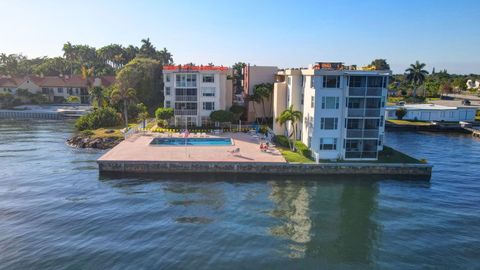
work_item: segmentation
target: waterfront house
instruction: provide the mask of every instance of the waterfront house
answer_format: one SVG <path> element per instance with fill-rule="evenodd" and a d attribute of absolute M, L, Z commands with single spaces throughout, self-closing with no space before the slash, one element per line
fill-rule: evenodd
<path fill-rule="evenodd" d="M 78 75 L 52 76 L 47 76 L 27 75 L 29 76 L 18 77 L 4 76 L 0 78 L 0 93 L 10 93 L 16 95 L 18 89 L 23 89 L 33 94 L 37 93 L 41 93 L 46 95 L 50 102 L 61 103 L 70 96 L 78 96 L 83 104 L 89 103 L 90 99 L 87 87 L 87 80 Z M 91 82 L 92 86 L 97 86 L 108 87 L 114 82 L 115 78 L 114 76 L 101 76 L 99 77 L 95 77 Z"/>
<path fill-rule="evenodd" d="M 188 125 L 191 126 L 200 126 L 208 122 L 211 112 L 218 110 L 226 110 L 231 107 L 233 99 L 232 80 L 226 77 L 232 72 L 228 67 L 218 66 L 171 65 L 163 67 L 164 88 L 164 108 L 174 108 L 174 124 L 180 126 Z"/>
<path fill-rule="evenodd" d="M 341 63 L 333 62 L 320 62 L 305 68 L 297 68 L 281 70 L 277 74 L 277 81 L 274 86 L 274 118 L 279 117 L 284 110 L 293 104 L 293 109 L 303 112 L 303 119 L 298 125 L 300 131 L 296 136 L 311 149 L 313 156 L 318 163 L 320 159 L 376 160 L 378 156 L 378 151 L 383 150 L 384 135 L 384 114 L 387 92 L 388 78 L 391 74 L 391 70 L 357 70 L 355 66 L 346 66 Z M 274 121 L 274 133 L 284 135 L 291 133 Z"/>
<path fill-rule="evenodd" d="M 459 122 L 460 121 L 475 121 L 476 107 L 455 107 L 445 106 L 433 104 L 406 104 L 399 106 L 390 106 L 386 108 L 385 115 L 385 119 L 397 119 L 395 113 L 398 108 L 403 108 L 407 110 L 407 114 L 401 119 L 406 120 L 431 121 Z"/>

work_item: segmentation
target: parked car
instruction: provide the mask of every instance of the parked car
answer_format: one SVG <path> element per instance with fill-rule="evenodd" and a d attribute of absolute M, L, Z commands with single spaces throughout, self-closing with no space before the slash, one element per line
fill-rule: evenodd
<path fill-rule="evenodd" d="M 468 99 L 464 99 L 463 101 L 462 99 L 462 104 L 468 106 L 472 105 L 471 104 L 471 101 Z"/>

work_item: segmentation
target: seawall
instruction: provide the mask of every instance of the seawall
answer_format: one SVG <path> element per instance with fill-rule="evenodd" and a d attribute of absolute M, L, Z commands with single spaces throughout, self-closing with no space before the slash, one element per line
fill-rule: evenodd
<path fill-rule="evenodd" d="M 229 162 L 196 162 L 142 161 L 113 161 L 97 160 L 100 172 L 152 174 L 157 173 L 215 173 L 248 174 L 295 175 L 372 175 L 395 176 L 406 176 L 430 180 L 433 165 L 428 164 L 404 164 L 370 163 L 322 163 L 318 164 L 280 163 L 256 162 L 243 162 L 239 163 Z"/>

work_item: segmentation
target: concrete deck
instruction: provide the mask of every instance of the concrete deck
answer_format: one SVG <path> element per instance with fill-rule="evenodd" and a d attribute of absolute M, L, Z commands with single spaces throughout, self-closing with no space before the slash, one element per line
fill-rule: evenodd
<path fill-rule="evenodd" d="M 184 162 L 236 162 L 234 163 L 250 162 L 287 163 L 279 151 L 273 148 L 267 152 L 263 152 L 259 150 L 260 143 L 259 139 L 245 133 L 226 133 L 219 135 L 209 135 L 209 137 L 217 137 L 232 138 L 235 144 L 231 146 L 173 146 L 151 145 L 150 144 L 154 137 L 152 136 L 138 136 L 125 140 L 100 157 L 99 161 L 152 161 L 169 162 L 173 161 Z M 240 148 L 240 152 L 235 154 L 228 153 L 236 148 Z"/>

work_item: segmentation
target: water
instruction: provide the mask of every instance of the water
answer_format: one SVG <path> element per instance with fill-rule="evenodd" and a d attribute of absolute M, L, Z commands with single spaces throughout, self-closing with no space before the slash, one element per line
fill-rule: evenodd
<path fill-rule="evenodd" d="M 231 146 L 232 144 L 232 139 L 230 138 L 155 138 L 151 143 L 151 144 L 158 145 L 181 146 L 189 145 L 194 146 Z"/>
<path fill-rule="evenodd" d="M 17 123 L 0 119 L 0 269 L 319 269 L 480 269 L 480 141 L 469 136 L 420 133 L 388 133 L 387 143 L 419 158 L 426 158 L 435 165 L 431 182 L 360 179 L 356 177 L 338 179 L 324 177 L 317 181 L 306 181 L 293 177 L 285 179 L 271 178 L 247 179 L 240 177 L 174 176 L 109 178 L 99 177 L 95 161 L 104 151 L 72 149 L 63 143 L 72 131 L 71 124 L 51 121 L 21 121 Z"/>

